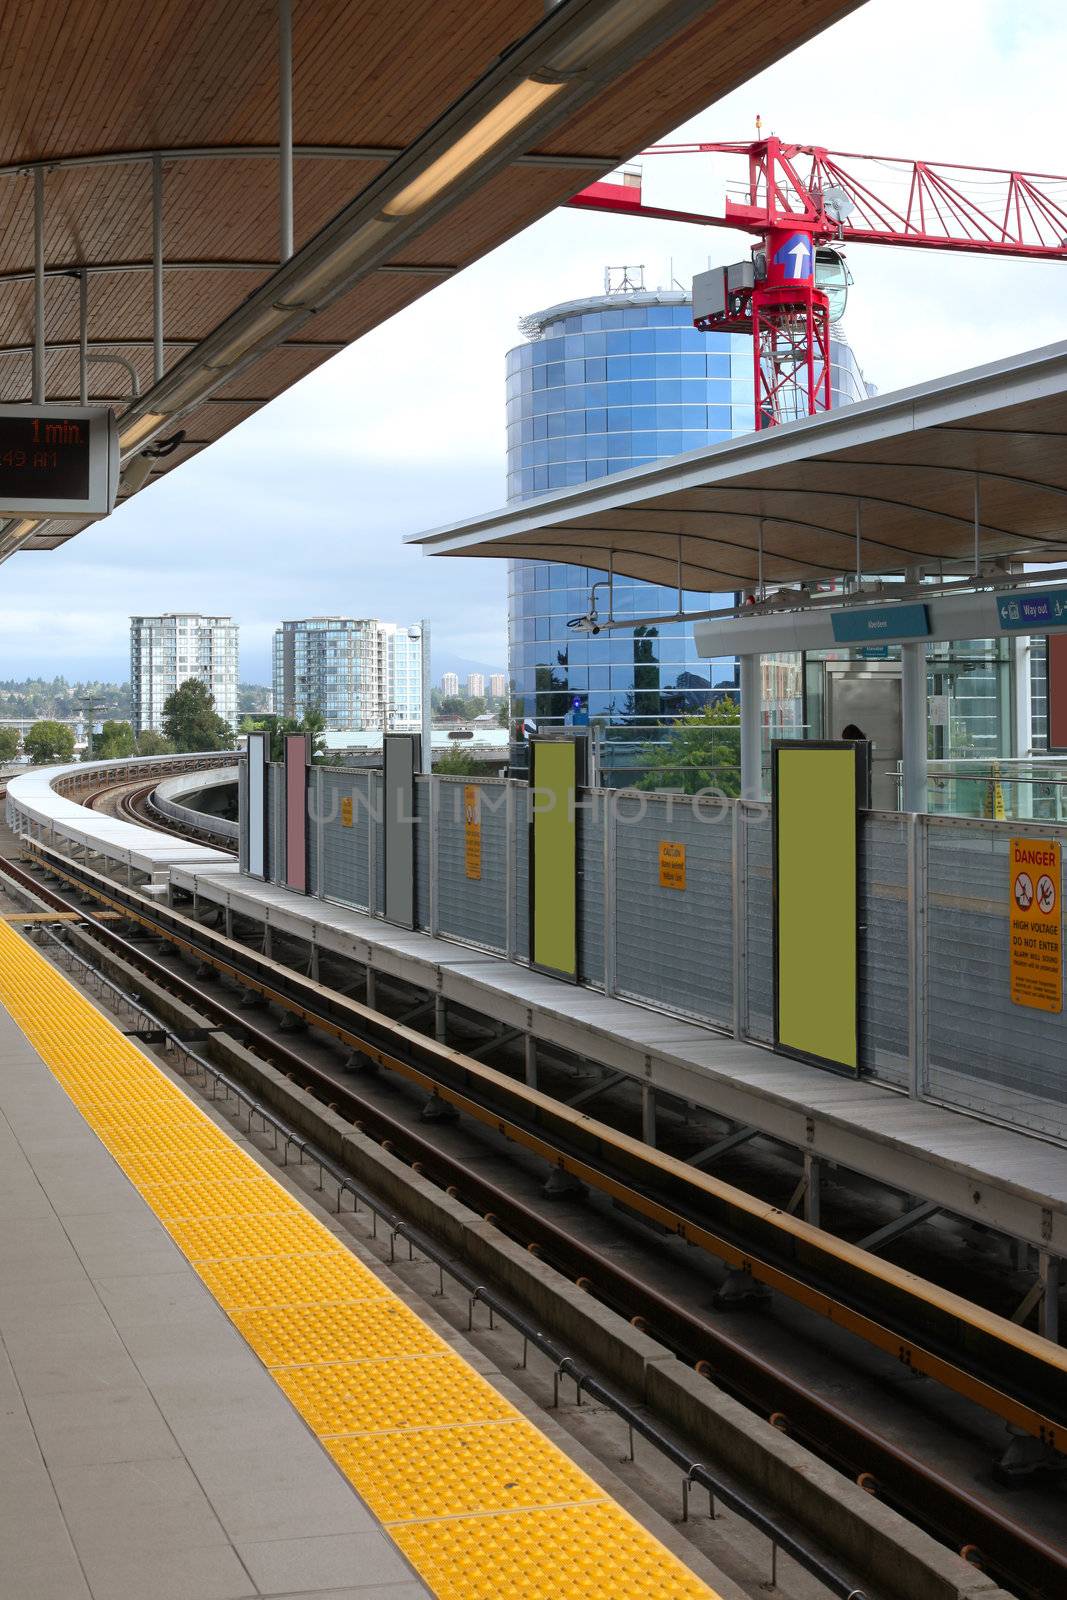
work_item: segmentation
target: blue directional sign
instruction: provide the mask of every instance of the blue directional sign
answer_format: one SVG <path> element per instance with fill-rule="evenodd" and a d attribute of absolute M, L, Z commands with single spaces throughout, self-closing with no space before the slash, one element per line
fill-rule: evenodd
<path fill-rule="evenodd" d="M 929 636 L 930 629 L 926 604 L 898 604 L 872 608 L 852 608 L 831 614 L 833 636 L 836 643 L 860 643 L 872 640 L 896 641 Z"/>
<path fill-rule="evenodd" d="M 997 606 L 1001 631 L 1041 632 L 1051 628 L 1067 628 L 1067 589 L 1047 591 L 1036 591 L 998 596 Z"/>
<path fill-rule="evenodd" d="M 805 233 L 795 232 L 785 242 L 773 257 L 774 264 L 785 267 L 785 277 L 790 280 L 803 280 L 812 277 L 812 241 Z"/>

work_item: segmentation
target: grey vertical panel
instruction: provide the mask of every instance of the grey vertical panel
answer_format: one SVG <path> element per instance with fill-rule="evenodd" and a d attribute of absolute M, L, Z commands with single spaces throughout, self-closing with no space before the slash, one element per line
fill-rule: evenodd
<path fill-rule="evenodd" d="M 603 804 L 610 790 L 578 790 L 579 808 L 577 812 L 578 874 L 578 982 L 598 987 L 603 985 L 604 967 L 603 924 L 604 920 L 603 866 Z"/>
<path fill-rule="evenodd" d="M 859 813 L 859 983 L 861 1068 L 882 1080 L 906 1087 L 909 1081 L 908 870 L 908 824 L 904 814 L 863 812 Z"/>
<path fill-rule="evenodd" d="M 430 924 L 430 846 L 431 804 L 430 781 L 428 776 L 417 776 L 415 782 L 415 806 L 414 813 L 417 818 L 415 833 L 415 925 L 428 931 Z"/>
<path fill-rule="evenodd" d="M 745 993 L 744 997 L 745 1033 L 754 1040 L 769 1043 L 773 1042 L 773 904 L 772 865 L 773 841 L 771 807 L 759 808 L 747 804 L 744 809 L 746 915 L 745 920 Z"/>
<path fill-rule="evenodd" d="M 267 774 L 270 750 L 270 736 L 265 732 L 258 731 L 248 734 L 246 755 L 240 769 L 244 778 L 244 787 L 238 813 L 242 821 L 244 853 L 242 862 L 247 861 L 247 869 L 251 875 L 262 878 L 269 875 L 266 851 L 266 837 L 269 815 L 268 811 Z"/>
<path fill-rule="evenodd" d="M 1009 965 L 1009 841 L 1014 829 L 1001 823 L 930 819 L 928 832 L 927 1011 L 928 1056 L 927 1091 L 932 1097 L 1014 1125 L 1067 1138 L 1067 1020 L 1065 1016 L 1011 1004 Z M 1060 830 L 1046 830 L 1043 836 L 1064 837 Z"/>
<path fill-rule="evenodd" d="M 516 960 L 529 961 L 529 788 L 524 782 L 512 781 L 514 815 L 514 859 L 513 949 Z"/>
<path fill-rule="evenodd" d="M 627 821 L 624 805 L 616 829 L 616 971 L 618 992 L 724 1026 L 732 1026 L 732 840 L 730 811 L 708 808 L 695 815 L 689 800 L 648 795 L 646 812 Z M 686 888 L 680 890 L 659 886 L 659 847 L 662 840 L 685 845 Z"/>
<path fill-rule="evenodd" d="M 384 739 L 383 776 L 383 809 L 385 882 L 384 911 L 386 919 L 400 926 L 412 928 L 416 925 L 416 853 L 417 843 L 415 774 L 418 763 L 418 739 L 411 735 L 388 734 Z"/>
<path fill-rule="evenodd" d="M 466 824 L 464 795 L 469 779 L 438 779 L 438 911 L 440 933 L 503 953 L 506 947 L 506 896 L 504 892 L 507 832 L 505 809 L 506 783 L 484 779 L 473 785 L 479 792 L 481 878 L 468 878 L 466 867 Z"/>

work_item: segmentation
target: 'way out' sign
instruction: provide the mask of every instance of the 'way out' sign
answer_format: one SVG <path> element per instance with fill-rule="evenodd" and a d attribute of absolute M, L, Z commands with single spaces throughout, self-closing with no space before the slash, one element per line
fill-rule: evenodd
<path fill-rule="evenodd" d="M 1050 1012 L 1062 1012 L 1061 846 L 1057 841 L 1014 837 L 1009 842 L 1010 894 L 1010 965 L 1012 1003 Z"/>

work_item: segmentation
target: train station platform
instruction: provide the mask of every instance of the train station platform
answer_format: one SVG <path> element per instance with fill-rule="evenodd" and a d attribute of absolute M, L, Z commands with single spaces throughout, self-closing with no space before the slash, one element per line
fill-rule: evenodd
<path fill-rule="evenodd" d="M 822 1161 L 834 1162 L 957 1215 L 1026 1242 L 1052 1257 L 1067 1257 L 1067 1167 L 1061 1146 L 966 1113 L 910 1097 L 882 1083 L 834 1074 L 646 1006 L 552 978 L 473 946 L 392 925 L 374 916 L 243 875 L 235 864 L 219 869 L 176 866 L 171 873 L 171 885 L 221 908 L 359 964 L 488 1019 L 502 1028 L 575 1054 L 641 1084 L 646 1096 L 670 1095 L 749 1127 Z M 647 1116 L 646 1137 L 654 1132 L 654 1116 Z"/>
<path fill-rule="evenodd" d="M 374 1258 L 362 1256 L 340 1222 L 320 1216 L 225 1126 L 198 1105 L 9 925 L 0 923 L 0 1522 L 0 1593 L 24 1600 L 297 1600 L 494 1600 L 509 1595 L 712 1598 L 717 1594 L 538 1427 L 487 1363 L 393 1290 Z"/>

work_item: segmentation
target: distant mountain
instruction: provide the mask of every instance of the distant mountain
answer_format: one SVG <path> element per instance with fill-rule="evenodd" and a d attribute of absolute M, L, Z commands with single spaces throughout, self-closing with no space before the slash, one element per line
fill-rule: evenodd
<path fill-rule="evenodd" d="M 465 658 L 454 654 L 446 649 L 440 650 L 433 643 L 431 638 L 432 679 L 433 685 L 439 685 L 443 672 L 455 672 L 462 682 L 471 672 L 480 673 L 487 677 L 497 672 L 506 671 L 504 662 L 493 663 Z"/>

